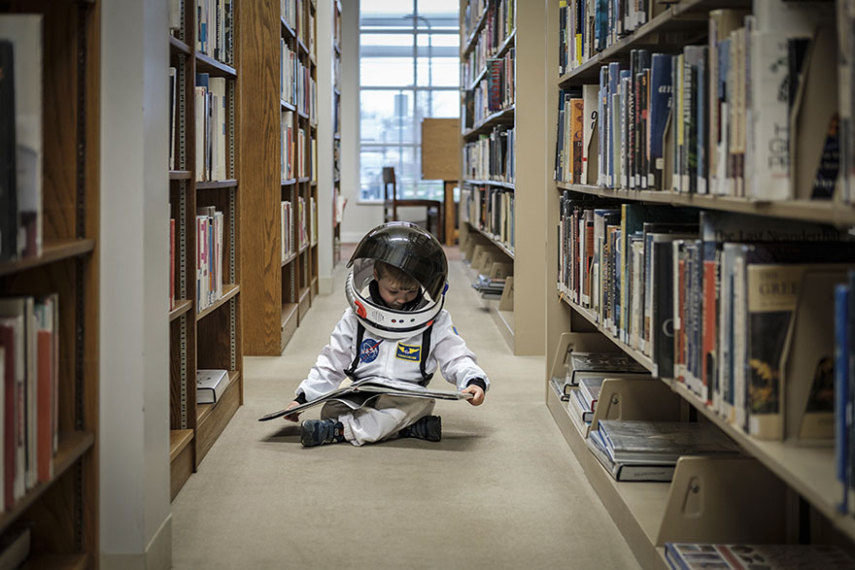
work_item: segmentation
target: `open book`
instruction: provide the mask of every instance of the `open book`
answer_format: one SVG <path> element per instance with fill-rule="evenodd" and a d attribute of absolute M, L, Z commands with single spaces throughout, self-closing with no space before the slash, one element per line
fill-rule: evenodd
<path fill-rule="evenodd" d="M 448 400 L 472 399 L 473 394 L 455 391 L 428 389 L 417 384 L 403 383 L 388 384 L 374 380 L 362 380 L 339 388 L 313 400 L 288 410 L 284 409 L 262 416 L 258 421 L 266 421 L 287 415 L 301 412 L 316 405 L 331 401 L 339 401 L 353 409 L 357 409 L 383 394 L 396 396 Z"/>

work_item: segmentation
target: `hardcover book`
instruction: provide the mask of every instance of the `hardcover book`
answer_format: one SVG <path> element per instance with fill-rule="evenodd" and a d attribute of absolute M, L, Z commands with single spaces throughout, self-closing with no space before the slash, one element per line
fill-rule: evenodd
<path fill-rule="evenodd" d="M 577 352 L 569 353 L 569 382 L 571 386 L 577 385 L 582 373 L 586 372 L 607 373 L 607 377 L 612 377 L 610 373 L 624 373 L 645 374 L 649 373 L 644 367 L 625 353 L 609 353 Z"/>
<path fill-rule="evenodd" d="M 629 462 L 616 461 L 609 455 L 599 430 L 591 430 L 586 439 L 586 444 L 591 452 L 612 477 L 617 481 L 667 482 L 672 480 L 675 469 L 675 462 L 657 462 L 653 461 Z"/>
<path fill-rule="evenodd" d="M 219 369 L 199 369 L 197 372 L 197 404 L 213 404 L 218 403 L 230 382 L 228 371 Z"/>
<path fill-rule="evenodd" d="M 13 43 L 0 39 L 0 261 L 15 259 L 18 255 L 17 246 L 19 222 L 16 177 L 15 108 Z"/>
<path fill-rule="evenodd" d="M 663 188 L 664 154 L 663 156 L 665 127 L 672 108 L 672 60 L 670 55 L 656 53 L 652 55 L 651 61 L 650 84 L 649 128 L 647 145 L 648 187 L 659 190 Z"/>
<path fill-rule="evenodd" d="M 675 463 L 682 455 L 728 455 L 739 453 L 740 449 L 734 442 L 711 423 L 668 422 L 633 420 L 599 420 L 599 432 L 609 457 L 615 462 L 634 463 Z"/>

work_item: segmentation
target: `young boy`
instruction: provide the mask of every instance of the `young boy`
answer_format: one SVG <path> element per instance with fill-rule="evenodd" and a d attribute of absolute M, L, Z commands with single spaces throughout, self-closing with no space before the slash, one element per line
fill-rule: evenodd
<path fill-rule="evenodd" d="M 296 389 L 296 396 L 287 409 L 315 399 L 339 387 L 346 376 L 354 380 L 373 379 L 392 385 L 413 383 L 426 386 L 438 367 L 445 379 L 456 385 L 459 391 L 473 394 L 468 403 L 477 406 L 483 403 L 490 381 L 454 328 L 449 314 L 443 307 L 447 283 L 447 260 L 441 246 L 433 236 L 418 226 L 407 222 L 390 222 L 371 230 L 359 243 L 348 265 L 351 269 L 344 288 L 349 305 L 307 377 Z M 301 426 L 301 442 L 306 447 L 345 441 L 357 446 L 394 437 L 413 437 L 438 442 L 441 437 L 441 417 L 432 415 L 435 400 L 382 394 L 356 410 L 336 400 L 324 403 L 320 420 L 305 420 Z M 297 421 L 297 414 L 289 414 L 286 419 Z"/>

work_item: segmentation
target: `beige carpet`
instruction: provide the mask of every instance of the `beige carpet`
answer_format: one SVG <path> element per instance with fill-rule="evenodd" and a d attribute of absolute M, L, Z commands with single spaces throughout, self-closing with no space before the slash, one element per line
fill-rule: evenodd
<path fill-rule="evenodd" d="M 342 264 L 337 267 L 335 293 L 318 299 L 280 358 L 247 357 L 245 364 L 245 402 L 173 504 L 173 560 L 175 569 L 348 568 L 366 569 L 387 568 L 638 568 L 636 561 L 590 486 L 544 405 L 544 358 L 513 356 L 469 283 L 470 273 L 452 249 L 448 306 L 459 330 L 494 383 L 483 407 L 472 407 L 463 402 L 437 402 L 436 412 L 443 417 L 443 440 L 437 444 L 416 440 L 400 440 L 357 448 L 345 443 L 307 449 L 300 447 L 295 424 L 286 421 L 258 422 L 257 417 L 287 405 L 345 307 L 342 284 L 345 271 Z M 432 386 L 450 387 L 438 374 Z M 304 418 L 317 417 L 317 408 L 304 413 Z"/>

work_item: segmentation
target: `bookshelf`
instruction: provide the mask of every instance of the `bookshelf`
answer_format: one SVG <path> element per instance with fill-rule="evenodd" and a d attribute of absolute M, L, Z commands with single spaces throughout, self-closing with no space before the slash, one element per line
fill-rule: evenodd
<path fill-rule="evenodd" d="M 173 500 L 190 475 L 196 470 L 243 400 L 241 308 L 241 200 L 239 180 L 241 157 L 240 102 L 237 65 L 241 47 L 236 24 L 240 18 L 238 3 L 224 5 L 221 14 L 195 9 L 193 2 L 176 2 L 171 4 L 169 40 L 171 76 L 174 82 L 171 96 L 169 196 L 171 225 L 171 299 L 169 318 L 170 358 L 170 440 L 171 496 Z M 216 404 L 196 404 L 196 372 L 202 369 L 227 369 L 230 384 Z"/>
<path fill-rule="evenodd" d="M 2 39 L 11 39 L 15 56 L 16 111 L 38 117 L 34 147 L 41 151 L 38 166 L 23 175 L 42 179 L 24 193 L 34 197 L 33 188 L 40 188 L 41 195 L 33 200 L 41 227 L 36 233 L 42 246 L 32 255 L 0 259 L 0 290 L 4 297 L 38 297 L 55 293 L 58 300 L 57 325 L 50 334 L 59 347 L 43 370 L 54 369 L 52 388 L 45 391 L 57 407 L 45 434 L 57 433 L 58 442 L 43 465 L 53 467 L 50 475 L 26 482 L 0 513 L 0 533 L 8 534 L 19 525 L 30 526 L 29 566 L 96 567 L 99 555 L 98 523 L 99 513 L 98 455 L 99 395 L 99 229 L 100 221 L 99 178 L 99 70 L 101 2 L 5 2 L 0 14 Z M 27 333 L 13 336 L 22 347 L 25 338 L 36 339 L 32 323 L 25 325 Z M 4 201 L 4 231 L 8 213 L 25 208 L 21 200 L 16 208 Z M 4 461 L 5 482 L 14 479 L 14 464 Z M 52 417 L 49 405 L 29 417 Z M 16 129 L 17 144 L 29 145 L 26 138 Z M 4 125 L 15 125 L 14 117 L 4 117 Z M 24 411 L 3 411 L 7 419 Z M 36 392 L 26 391 L 36 403 Z M 23 102 L 25 92 L 35 96 Z M 26 24 L 12 19 L 26 17 Z M 35 74 L 27 76 L 28 64 Z M 38 433 L 34 426 L 26 434 Z"/>
<path fill-rule="evenodd" d="M 242 148 L 244 210 L 243 269 L 244 273 L 243 308 L 245 317 L 244 344 L 246 355 L 279 355 L 310 308 L 312 299 L 319 293 L 317 213 L 318 209 L 317 80 L 316 31 L 317 9 L 315 1 L 292 0 L 277 5 L 255 5 L 244 10 L 239 21 L 239 41 L 246 42 L 242 58 L 242 90 L 254 96 L 242 98 L 240 115 L 264 119 L 243 122 L 244 135 Z M 271 83 L 270 76 L 280 80 Z"/>
<path fill-rule="evenodd" d="M 625 305 L 619 309 L 592 289 L 600 277 L 587 271 L 594 265 L 579 262 L 590 250 L 580 243 L 588 233 L 584 209 L 618 209 L 615 225 L 630 224 L 628 216 L 645 206 L 665 217 L 643 219 L 660 222 L 679 209 L 683 214 L 670 219 L 700 219 L 700 234 L 707 242 L 746 241 L 731 237 L 711 239 L 702 228 L 723 227 L 714 220 L 730 220 L 736 231 L 748 232 L 778 224 L 789 229 L 823 226 L 825 231 L 847 231 L 855 221 L 855 211 L 847 200 L 843 174 L 828 199 L 806 197 L 800 177 L 817 164 L 798 144 L 789 145 L 790 175 L 764 187 L 763 171 L 748 166 L 758 155 L 762 111 L 755 110 L 755 123 L 728 114 L 727 120 L 743 129 L 744 140 L 727 138 L 727 153 L 736 156 L 745 148 L 745 170 L 713 170 L 713 154 L 723 152 L 708 140 L 713 119 L 709 60 L 699 70 L 682 66 L 695 82 L 674 87 L 670 118 L 660 133 L 662 162 L 654 163 L 651 136 L 631 139 L 655 128 L 633 117 L 651 117 L 652 108 L 636 115 L 633 106 L 652 102 L 655 82 L 637 66 L 638 91 L 627 80 L 624 105 L 610 128 L 616 149 L 611 166 L 599 127 L 610 109 L 588 109 L 586 85 L 596 85 L 594 103 L 600 103 L 601 67 L 618 62 L 626 69 L 643 58 L 635 49 L 689 58 L 686 46 L 710 46 L 709 39 L 728 17 L 738 22 L 729 38 L 735 38 L 753 3 L 686 0 L 670 4 L 643 2 L 644 17 L 629 10 L 621 32 L 612 34 L 599 51 L 580 37 L 565 52 L 561 36 L 573 39 L 571 16 L 560 29 L 562 8 L 572 11 L 576 2 L 547 1 L 548 80 L 545 89 L 552 162 L 548 166 L 547 248 L 546 353 L 546 404 L 571 449 L 643 567 L 666 568 L 664 542 L 784 542 L 835 543 L 852 552 L 855 530 L 851 514 L 841 512 L 842 485 L 837 477 L 834 438 L 813 439 L 792 434 L 799 417 L 791 414 L 795 394 L 810 391 L 814 378 L 791 374 L 799 351 L 796 341 L 783 353 L 781 403 L 783 436 L 752 432 L 751 419 L 740 420 L 738 410 L 728 414 L 717 388 L 729 379 L 709 364 L 710 341 L 716 365 L 724 357 L 718 339 L 723 323 L 702 282 L 709 277 L 714 292 L 727 272 L 723 265 L 711 272 L 698 263 L 698 282 L 686 293 L 697 314 L 681 313 L 675 338 L 676 359 L 673 374 L 652 349 L 643 325 L 632 325 L 635 318 L 656 320 L 631 294 L 638 291 L 655 295 L 656 282 L 633 282 L 632 260 L 647 263 L 645 246 L 623 247 L 624 263 L 613 278 L 629 291 L 611 302 Z M 651 382 L 607 380 L 613 391 L 604 389 L 594 418 L 660 419 L 649 409 L 667 400 L 676 406 L 678 419 L 711 423 L 740 445 L 742 456 L 736 459 L 681 458 L 671 483 L 616 483 L 586 447 L 586 432 L 560 397 L 551 379 L 564 376 L 563 359 L 569 344 L 579 350 L 622 352 L 636 360 L 657 379 Z M 793 310 L 792 340 L 811 325 L 805 314 L 819 314 L 828 328 L 835 322 L 827 282 L 805 276 Z M 787 125 L 803 128 L 797 116 L 816 116 L 828 103 L 810 97 L 811 87 L 803 87 Z M 813 41 L 801 78 L 822 74 L 820 40 Z M 762 29 L 764 16 L 785 12 L 773 2 L 756 2 L 763 14 L 754 13 L 748 37 Z M 583 108 L 578 147 L 558 144 L 577 131 L 568 109 Z M 737 89 L 739 70 L 730 69 L 721 84 Z M 583 148 L 588 171 L 573 166 L 572 154 Z M 694 156 L 687 139 L 693 131 L 698 138 L 697 161 L 679 155 Z M 589 140 L 582 127 L 588 119 L 597 125 Z M 771 98 L 755 94 L 755 106 L 768 105 Z M 680 359 L 680 351 L 699 355 L 694 362 Z M 735 309 L 735 319 L 748 319 L 748 310 Z M 836 279 L 839 272 L 827 271 L 825 280 Z M 699 497 L 707 507 L 692 511 Z M 834 352 L 830 342 L 816 351 Z M 704 332 L 714 320 L 716 333 Z M 646 177 L 659 165 L 663 172 Z M 761 67 L 755 58 L 747 69 Z M 742 336 L 733 345 L 749 344 Z M 837 69 L 831 64 L 836 88 Z M 620 103 L 621 91 L 612 102 Z M 742 104 L 752 105 L 748 95 Z"/>
<path fill-rule="evenodd" d="M 460 239 L 462 251 L 475 251 L 472 242 L 486 250 L 495 263 L 512 265 L 515 278 L 503 303 L 484 300 L 500 330 L 515 354 L 542 354 L 545 338 L 541 313 L 546 289 L 546 260 L 543 255 L 543 238 L 536 232 L 516 232 L 516 228 L 538 227 L 546 207 L 545 174 L 546 141 L 542 135 L 546 127 L 542 98 L 546 78 L 543 60 L 546 56 L 543 38 L 544 6 L 538 2 L 518 12 L 516 0 L 462 0 L 461 5 L 461 76 L 462 80 L 461 121 L 462 171 L 460 209 Z"/>
<path fill-rule="evenodd" d="M 333 118 L 332 122 L 333 144 L 332 156 L 333 168 L 332 176 L 333 188 L 333 266 L 341 262 L 341 223 L 344 211 L 344 199 L 341 192 L 341 94 L 341 66 L 342 56 L 341 52 L 342 38 L 341 30 L 342 22 L 342 13 L 341 0 L 333 0 L 333 54 L 332 58 L 333 84 Z"/>

